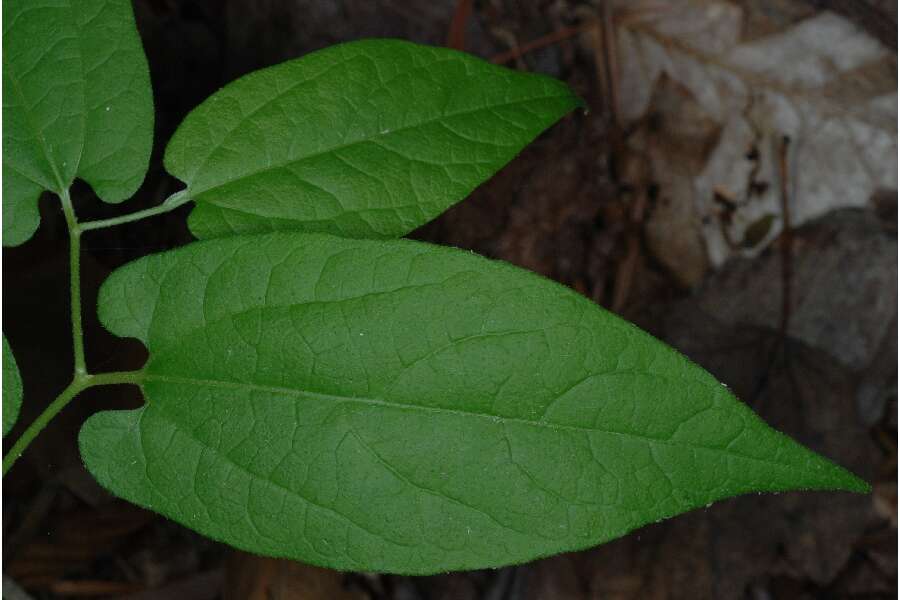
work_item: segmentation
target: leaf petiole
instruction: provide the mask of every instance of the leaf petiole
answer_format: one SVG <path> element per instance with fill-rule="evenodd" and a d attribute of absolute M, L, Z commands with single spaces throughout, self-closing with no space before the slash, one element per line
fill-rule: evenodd
<path fill-rule="evenodd" d="M 77 376 L 29 426 L 22 434 L 4 457 L 2 463 L 2 471 L 3 477 L 37 436 L 58 413 L 83 391 L 89 388 L 104 385 L 131 384 L 138 385 L 142 378 L 143 371 L 125 371 L 96 374 L 84 374 Z"/>
<path fill-rule="evenodd" d="M 81 230 L 74 211 L 68 189 L 65 189 L 60 195 L 61 202 L 69 232 L 70 252 L 70 302 L 73 346 L 75 379 L 87 373 L 84 349 L 81 307 L 80 276 L 80 238 Z"/>
<path fill-rule="evenodd" d="M 147 211 L 142 211 L 116 219 L 79 224 L 70 197 L 69 190 L 65 189 L 59 195 L 69 233 L 70 247 L 70 302 L 74 361 L 74 372 L 72 381 L 31 424 L 19 438 L 3 459 L 3 472 L 4 476 L 29 445 L 54 417 L 83 390 L 100 385 L 129 384 L 139 384 L 143 371 L 132 371 L 91 374 L 87 372 L 85 357 L 81 308 L 80 264 L 80 237 L 83 230 L 110 226 L 123 222 L 136 220 L 172 209 L 190 200 L 185 190 L 176 193 L 161 205 Z"/>
<path fill-rule="evenodd" d="M 86 231 L 105 228 L 139 220 L 168 212 L 192 200 L 186 188 L 171 195 L 161 204 L 155 207 L 120 216 L 102 220 L 92 221 L 81 223 L 79 227 L 81 231 Z"/>

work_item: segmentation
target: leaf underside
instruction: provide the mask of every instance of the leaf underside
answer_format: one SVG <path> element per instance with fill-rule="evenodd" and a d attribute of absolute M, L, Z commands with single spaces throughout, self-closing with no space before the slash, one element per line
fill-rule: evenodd
<path fill-rule="evenodd" d="M 242 549 L 340 569 L 418 574 L 499 566 L 600 544 L 641 526 L 738 493 L 799 489 L 867 490 L 865 483 L 767 426 L 710 375 L 667 346 L 568 289 L 530 273 L 468 253 L 410 241 L 361 241 L 314 234 L 275 233 L 211 240 L 136 261 L 116 272 L 100 290 L 100 319 L 114 334 L 139 338 L 151 352 L 141 386 L 148 402 L 139 410 L 96 413 L 80 433 L 80 450 L 90 472 L 114 494 L 163 514 L 206 535 Z"/>
<path fill-rule="evenodd" d="M 548 126 L 582 103 L 565 84 L 544 76 L 513 71 L 450 49 L 422 46 L 397 40 L 374 39 L 342 44 L 245 76 L 220 90 L 187 116 L 167 147 L 165 162 L 168 171 L 185 182 L 196 205 L 188 221 L 192 232 L 201 239 L 240 233 L 291 230 L 338 234 L 348 237 L 377 238 L 399 237 L 423 225 L 466 196 L 511 159 Z"/>
<path fill-rule="evenodd" d="M 23 396 L 23 387 L 21 377 L 9 343 L 4 334 L 2 342 L 3 346 L 2 355 L 2 434 L 4 438 L 16 423 L 19 414 Z"/>
<path fill-rule="evenodd" d="M 153 109 L 148 67 L 134 21 L 130 0 L 43 0 L 39 1 L 9 0 L 3 3 L 3 245 L 19 245 L 31 238 L 39 223 L 37 200 L 42 191 L 64 192 L 77 176 L 90 184 L 101 200 L 117 203 L 130 197 L 142 182 L 148 164 L 153 134 Z"/>

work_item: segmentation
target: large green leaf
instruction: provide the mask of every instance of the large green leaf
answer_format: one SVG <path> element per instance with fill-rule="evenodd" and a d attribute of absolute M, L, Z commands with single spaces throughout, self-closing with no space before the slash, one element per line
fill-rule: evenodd
<path fill-rule="evenodd" d="M 249 551 L 338 568 L 419 574 L 502 565 L 599 544 L 646 524 L 730 496 L 756 490 L 824 489 L 867 490 L 867 484 L 770 428 L 707 373 L 660 342 L 570 290 L 528 272 L 465 252 L 409 241 L 362 241 L 315 234 L 274 233 L 212 240 L 136 261 L 114 273 L 100 291 L 100 319 L 114 334 L 141 339 L 151 352 L 141 384 L 148 403 L 139 410 L 97 413 L 80 432 L 81 455 L 91 473 L 114 494 L 161 513 L 204 534 Z"/>
<path fill-rule="evenodd" d="M 2 432 L 3 438 L 7 435 L 17 421 L 23 396 L 23 385 L 16 361 L 8 342 L 4 334 L 2 341 L 2 416 Z"/>
<path fill-rule="evenodd" d="M 516 72 L 450 49 L 422 46 L 395 40 L 366 40 L 336 46 L 242 77 L 212 96 L 187 117 L 168 145 L 165 160 L 167 170 L 185 182 L 196 205 L 189 219 L 191 231 L 200 238 L 286 229 L 340 234 L 349 237 L 398 237 L 429 221 L 466 196 L 512 158 L 531 140 L 581 102 L 565 84 L 543 76 Z"/>
<path fill-rule="evenodd" d="M 3 245 L 17 245 L 29 239 L 39 224 L 37 198 L 43 190 L 62 193 L 77 176 L 88 182 L 100 198 L 108 202 L 119 202 L 131 196 L 143 180 L 151 149 L 153 129 L 153 107 L 147 64 L 133 18 L 130 0 L 5 0 L 3 9 Z"/>

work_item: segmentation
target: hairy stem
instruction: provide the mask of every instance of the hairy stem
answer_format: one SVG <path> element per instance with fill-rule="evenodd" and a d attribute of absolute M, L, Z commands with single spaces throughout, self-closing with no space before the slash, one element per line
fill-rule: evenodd
<path fill-rule="evenodd" d="M 75 379 L 87 373 L 84 349 L 81 304 L 80 273 L 80 239 L 81 231 L 72 204 L 68 189 L 60 195 L 62 206 L 69 232 L 70 252 L 70 304 L 74 359 Z"/>
<path fill-rule="evenodd" d="M 80 258 L 80 235 L 86 227 L 78 223 L 68 189 L 59 194 L 69 234 L 70 249 L 70 302 L 74 363 L 74 371 L 72 381 L 26 429 L 2 460 L 4 476 L 30 444 L 55 416 L 83 390 L 100 385 L 129 384 L 139 384 L 142 377 L 142 371 L 115 372 L 92 374 L 87 372 L 84 348 L 81 299 Z M 123 222 L 143 217 L 138 212 L 123 218 Z M 161 207 L 157 207 L 157 212 L 164 212 Z"/>
<path fill-rule="evenodd" d="M 85 374 L 80 376 L 76 375 L 73 380 L 35 420 L 31 423 L 4 457 L 2 463 L 2 472 L 4 476 L 30 444 L 55 416 L 81 392 L 89 388 L 102 385 L 129 384 L 139 384 L 142 377 L 142 371 L 127 371 L 123 372 L 112 372 L 93 375 Z"/>
<path fill-rule="evenodd" d="M 190 201 L 191 199 L 187 189 L 175 193 L 168 198 L 161 204 L 155 207 L 148 209 L 121 216 L 103 220 L 85 222 L 80 224 L 81 231 L 86 231 L 105 228 L 139 220 L 168 212 Z"/>
<path fill-rule="evenodd" d="M 76 378 L 60 394 L 29 426 L 4 457 L 2 463 L 4 476 L 25 450 L 31 442 L 62 409 L 85 388 Z"/>

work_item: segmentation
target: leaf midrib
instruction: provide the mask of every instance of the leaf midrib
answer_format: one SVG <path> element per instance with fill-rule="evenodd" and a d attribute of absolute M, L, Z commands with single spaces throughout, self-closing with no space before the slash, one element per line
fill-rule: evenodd
<path fill-rule="evenodd" d="M 31 138 L 36 141 L 40 149 L 46 164 L 49 168 L 57 188 L 54 192 L 60 195 L 67 186 L 63 183 L 56 164 L 49 152 L 43 137 L 34 123 L 31 110 L 27 108 L 29 104 L 21 88 L 21 84 L 17 78 L 13 70 L 9 61 L 3 60 L 3 69 L 8 72 L 13 91 L 18 96 L 24 115 L 24 119 L 31 131 Z M 46 189 L 46 183 L 39 183 L 29 176 L 26 176 L 26 178 L 41 186 L 42 189 Z M 22 175 L 25 176 L 19 169 L 15 169 Z M 4 160 L 4 165 L 8 166 L 8 162 Z"/>
<path fill-rule="evenodd" d="M 792 468 L 792 466 L 719 448 L 683 441 L 678 442 L 630 432 L 613 431 L 574 425 L 564 425 L 547 421 L 534 421 L 517 417 L 511 417 L 443 407 L 434 407 L 412 404 L 402 404 L 381 399 L 352 396 L 344 396 L 291 388 L 251 383 L 168 375 L 146 372 L 142 376 L 141 383 L 156 381 L 166 383 L 262 392 L 287 395 L 324 401 L 354 403 L 396 410 L 429 412 L 436 414 L 451 414 L 468 418 L 472 417 L 488 420 L 494 423 L 517 424 L 559 431 L 573 431 L 584 433 L 604 434 L 645 441 L 655 444 L 678 447 L 685 447 L 712 452 L 764 464 Z"/>
<path fill-rule="evenodd" d="M 390 130 L 386 133 L 380 132 L 349 142 L 337 145 L 308 154 L 296 157 L 242 174 L 230 179 L 226 179 L 221 182 L 192 194 L 194 200 L 198 200 L 203 196 L 243 179 L 250 178 L 270 171 L 274 171 L 293 164 L 299 163 L 361 144 L 373 142 L 379 139 L 384 139 L 394 134 L 440 122 L 445 119 L 468 115 L 483 111 L 542 101 L 565 98 L 571 96 L 567 94 L 556 94 L 529 98 L 446 114 L 419 122 Z M 210 155 L 221 148 L 224 144 L 219 144 Z M 513 146 L 502 144 L 492 144 L 495 146 Z M 192 182 L 187 182 L 189 189 Z M 491 144 L 490 142 L 482 142 L 486 144 Z"/>
<path fill-rule="evenodd" d="M 57 189 L 51 190 L 58 195 L 62 195 L 72 182 L 64 182 L 55 159 L 50 153 L 45 140 L 33 121 L 32 113 L 19 81 L 11 67 L 11 63 L 4 59 L 3 68 L 8 71 L 14 92 L 19 97 L 26 122 L 32 134 L 32 138 L 36 140 L 55 181 Z M 78 53 L 81 76 L 80 86 L 81 90 L 82 110 L 80 114 L 81 128 L 81 137 L 77 156 L 72 172 L 77 175 L 86 145 L 85 134 L 87 128 L 86 81 L 84 70 L 84 54 L 81 39 L 81 28 L 76 17 L 74 16 L 72 0 L 67 0 L 66 4 L 73 24 L 72 28 L 75 33 L 72 37 L 75 41 Z M 45 189 L 45 184 L 34 181 L 31 177 L 25 177 Z M 26 176 L 18 168 L 17 170 L 20 174 Z M 17 18 L 23 13 L 19 13 L 16 17 Z"/>

